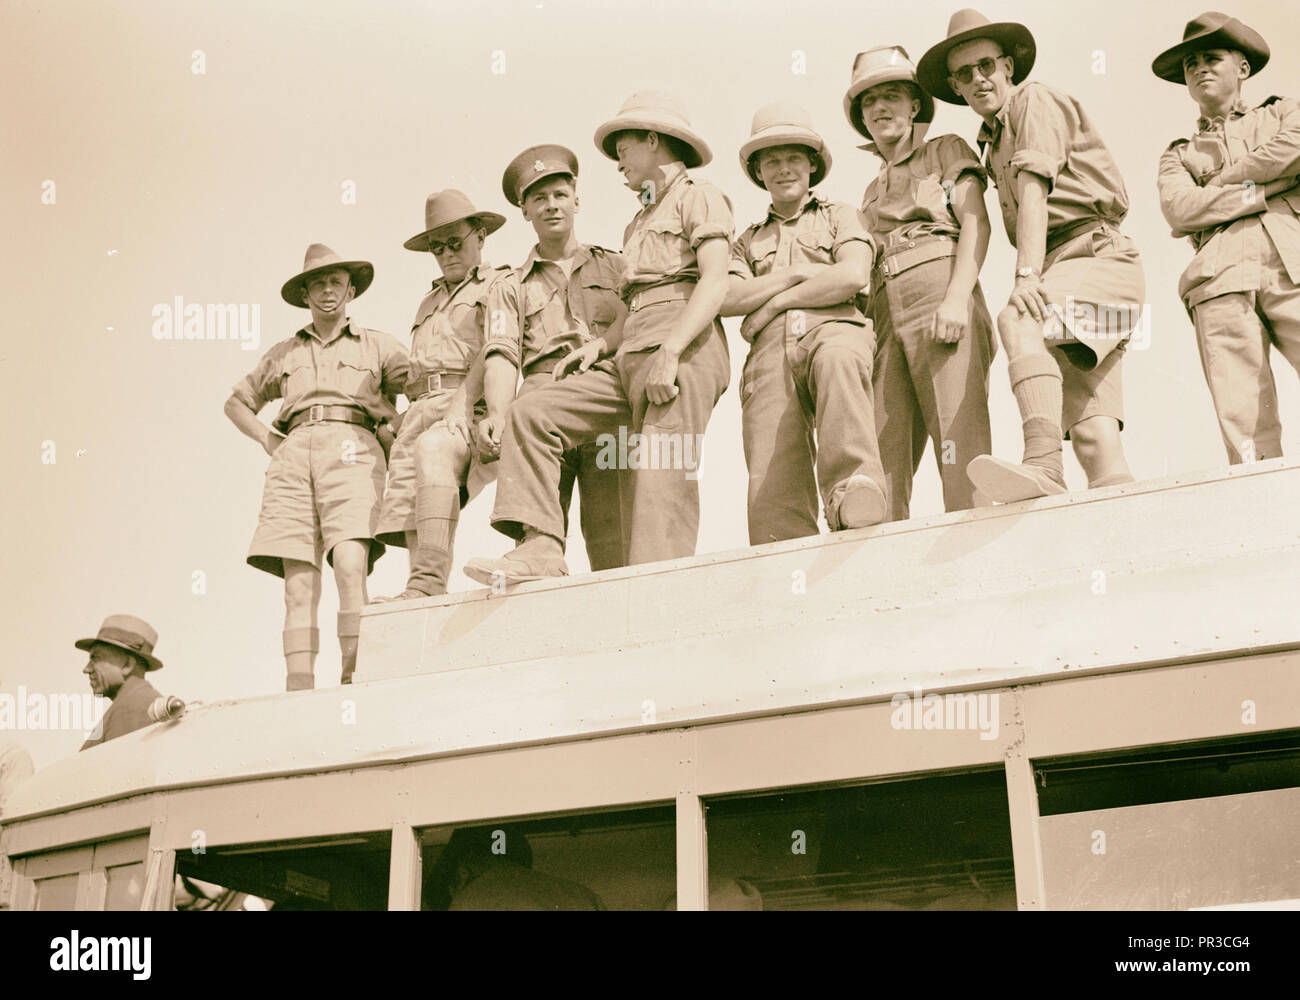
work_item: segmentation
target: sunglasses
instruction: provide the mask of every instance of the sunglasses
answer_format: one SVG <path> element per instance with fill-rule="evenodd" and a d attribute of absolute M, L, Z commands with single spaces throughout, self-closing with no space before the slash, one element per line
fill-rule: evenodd
<path fill-rule="evenodd" d="M 991 80 L 997 68 L 997 58 L 984 58 L 975 63 L 962 66 L 951 72 L 951 78 L 961 85 L 969 85 L 973 80 L 976 69 L 984 79 Z"/>
<path fill-rule="evenodd" d="M 431 240 L 428 243 L 428 248 L 431 253 L 436 256 L 441 256 L 444 252 L 458 253 L 472 234 L 472 233 L 457 237 L 449 238 L 445 243 Z"/>

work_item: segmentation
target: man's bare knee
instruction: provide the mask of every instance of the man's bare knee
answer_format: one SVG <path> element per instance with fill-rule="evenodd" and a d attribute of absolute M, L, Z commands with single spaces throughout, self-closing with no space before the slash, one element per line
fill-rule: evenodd
<path fill-rule="evenodd" d="M 416 443 L 417 470 L 423 480 L 433 482 L 454 481 L 458 479 L 469 455 L 468 446 L 459 435 L 454 434 L 444 427 L 435 427 L 421 434 Z"/>

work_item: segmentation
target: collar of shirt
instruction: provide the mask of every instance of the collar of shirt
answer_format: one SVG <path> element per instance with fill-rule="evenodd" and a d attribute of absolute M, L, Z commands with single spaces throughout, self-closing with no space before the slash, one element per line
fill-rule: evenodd
<path fill-rule="evenodd" d="M 982 123 L 977 139 L 980 146 L 984 147 L 996 141 L 1007 121 L 1011 103 L 1022 88 L 1026 86 L 1026 81 L 1009 89 L 1005 102 L 995 117 L 995 123 L 992 127 L 986 120 Z"/>
<path fill-rule="evenodd" d="M 1224 123 L 1227 119 L 1241 117 L 1251 109 L 1239 98 L 1224 115 L 1208 118 L 1200 115 L 1197 120 L 1197 132 L 1204 132 L 1212 130 L 1215 126 Z"/>
<path fill-rule="evenodd" d="M 116 703 L 122 696 L 130 693 L 140 687 L 151 687 L 148 682 L 142 677 L 133 674 L 125 679 L 114 696 L 112 701 Z"/>
<path fill-rule="evenodd" d="M 922 148 L 931 123 L 914 123 L 910 136 L 900 142 L 896 148 L 894 158 L 886 163 L 891 166 L 903 163 Z M 859 148 L 876 156 L 882 160 L 887 160 L 874 141 L 860 145 Z"/>
<path fill-rule="evenodd" d="M 329 341 L 324 341 L 313 331 L 311 323 L 298 331 L 298 335 L 305 336 L 316 340 L 323 345 L 332 343 L 341 336 L 346 335 L 350 335 L 359 338 L 359 335 L 351 329 L 351 320 L 349 316 L 345 321 L 338 334 Z"/>
<path fill-rule="evenodd" d="M 520 271 L 520 279 L 526 279 L 533 269 L 541 263 L 556 263 L 552 259 L 540 257 L 539 248 L 536 244 L 530 252 Z M 590 246 L 583 244 L 579 244 L 572 257 L 574 272 L 592 257 Z"/>
<path fill-rule="evenodd" d="M 762 224 L 757 229 L 774 221 L 783 222 L 794 221 L 810 210 L 815 210 L 821 206 L 827 204 L 821 197 L 811 190 L 806 196 L 798 211 L 794 215 L 787 217 L 779 215 L 774 206 L 770 205 L 768 212 Z"/>
<path fill-rule="evenodd" d="M 645 207 L 648 209 L 652 209 L 663 201 L 665 196 L 680 182 L 688 176 L 684 164 L 680 161 L 673 161 L 663 165 L 661 169 L 665 182 L 664 190 L 659 194 L 655 201 Z"/>

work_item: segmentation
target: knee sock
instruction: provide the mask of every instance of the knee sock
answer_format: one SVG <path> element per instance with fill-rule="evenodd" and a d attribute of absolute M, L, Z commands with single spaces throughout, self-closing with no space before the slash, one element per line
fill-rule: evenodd
<path fill-rule="evenodd" d="M 1023 464 L 1042 469 L 1058 482 L 1064 484 L 1061 423 L 1063 391 L 1061 374 L 1054 360 L 1047 354 L 1019 357 L 1009 363 L 1009 379 L 1021 414 L 1025 445 Z"/>
<path fill-rule="evenodd" d="M 319 648 L 319 629 L 314 627 L 302 627 L 283 630 L 283 650 L 286 662 L 286 691 L 313 689 L 314 685 L 314 661 Z"/>
<path fill-rule="evenodd" d="M 446 594 L 452 559 L 454 540 L 460 509 L 458 488 L 443 486 L 419 486 L 416 492 L 416 529 L 418 542 L 415 551 L 411 553 L 411 571 L 406 588 L 431 595 Z"/>
<path fill-rule="evenodd" d="M 359 632 L 360 611 L 339 611 L 337 617 L 337 633 L 340 646 L 342 664 L 341 683 L 350 685 L 356 663 Z"/>

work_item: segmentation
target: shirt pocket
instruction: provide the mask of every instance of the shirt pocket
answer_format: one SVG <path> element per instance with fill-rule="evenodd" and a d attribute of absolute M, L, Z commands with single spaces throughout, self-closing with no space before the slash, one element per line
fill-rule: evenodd
<path fill-rule="evenodd" d="M 776 256 L 779 244 L 778 234 L 774 232 L 766 233 L 753 237 L 749 246 L 749 256 L 752 262 L 752 271 L 755 277 L 762 277 L 771 273 L 776 265 Z"/>
<path fill-rule="evenodd" d="M 359 401 L 372 399 L 378 395 L 381 376 L 377 359 L 368 355 L 361 344 L 355 341 L 349 340 L 341 345 L 336 360 L 336 378 L 339 391 L 343 394 Z"/>
<path fill-rule="evenodd" d="M 637 275 L 666 276 L 685 271 L 693 261 L 694 254 L 678 220 L 670 218 L 653 218 L 637 229 L 623 250 L 624 257 L 629 261 L 631 274 Z"/>
<path fill-rule="evenodd" d="M 950 217 L 948 205 L 948 193 L 941 182 L 940 177 L 936 172 L 913 178 L 914 191 L 913 196 L 916 206 L 925 212 L 931 220 L 942 220 Z"/>
<path fill-rule="evenodd" d="M 314 390 L 315 386 L 315 373 L 313 360 L 309 351 L 294 351 L 287 354 L 282 361 L 280 379 L 280 397 L 291 406 Z"/>
<path fill-rule="evenodd" d="M 581 288 L 582 303 L 585 320 L 594 336 L 599 336 L 616 319 L 618 297 L 615 290 L 600 282 L 594 280 L 589 283 L 584 281 Z"/>
<path fill-rule="evenodd" d="M 524 284 L 520 305 L 522 330 L 525 335 L 538 336 L 545 336 L 544 313 L 553 298 L 554 293 L 545 289 L 537 287 L 535 283 Z"/>
<path fill-rule="evenodd" d="M 828 228 L 819 228 L 799 235 L 795 239 L 792 263 L 804 262 L 818 264 L 834 264 L 834 236 Z"/>

